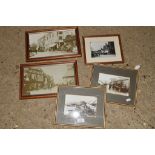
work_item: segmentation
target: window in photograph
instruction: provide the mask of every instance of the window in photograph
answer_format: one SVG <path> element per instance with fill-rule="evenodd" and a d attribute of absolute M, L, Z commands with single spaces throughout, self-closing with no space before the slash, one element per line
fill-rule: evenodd
<path fill-rule="evenodd" d="M 72 85 L 77 85 L 78 83 L 77 66 L 77 62 L 75 61 L 76 62 L 53 63 L 33 64 L 29 64 L 21 65 L 21 98 L 31 98 L 44 97 L 48 96 L 48 97 L 52 96 L 56 96 L 58 90 L 58 86 L 63 85 L 61 86 Z"/>
<path fill-rule="evenodd" d="M 71 28 L 65 28 L 54 30 L 46 30 L 30 31 L 26 32 L 26 57 L 27 61 L 37 61 L 54 59 L 63 58 L 74 57 L 81 56 L 81 54 L 79 42 L 79 34 L 78 29 L 76 26 L 75 28 L 69 27 Z"/>

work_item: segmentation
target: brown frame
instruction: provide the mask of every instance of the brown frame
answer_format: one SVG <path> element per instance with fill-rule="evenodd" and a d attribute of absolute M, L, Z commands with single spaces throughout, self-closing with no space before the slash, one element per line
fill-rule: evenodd
<path fill-rule="evenodd" d="M 95 35 L 87 36 L 83 36 L 83 44 L 84 56 L 84 60 L 86 65 L 99 64 L 111 64 L 124 63 L 124 58 L 122 44 L 120 34 L 108 34 L 104 35 Z M 86 55 L 85 42 L 85 38 L 89 38 L 102 37 L 112 37 L 113 36 L 117 36 L 118 37 L 120 49 L 122 61 L 118 61 L 106 62 L 100 62 L 88 63 L 87 60 Z"/>
<path fill-rule="evenodd" d="M 72 26 L 68 26 L 70 27 L 61 27 L 57 28 L 45 29 L 36 30 L 26 31 L 25 34 L 25 40 L 26 52 L 25 57 L 26 55 L 26 62 L 44 61 L 51 60 L 61 59 L 68 58 L 80 57 L 82 56 L 80 42 L 79 31 L 78 27 Z M 76 40 L 78 51 L 78 53 L 76 54 L 61 55 L 57 56 L 39 57 L 37 58 L 30 58 L 29 53 L 30 53 L 29 50 L 29 33 L 41 32 L 52 31 L 62 30 L 66 30 L 68 29 L 75 29 L 76 36 Z"/>
<path fill-rule="evenodd" d="M 32 95 L 28 95 L 30 96 L 23 95 L 23 85 L 24 79 L 23 81 L 24 69 L 25 67 L 38 66 L 47 65 L 51 65 L 62 64 L 73 63 L 74 67 L 75 79 L 75 86 L 79 86 L 78 70 L 77 60 L 70 60 L 72 61 L 68 61 L 52 62 L 37 63 L 27 64 L 20 64 L 20 80 L 19 95 L 19 99 L 23 100 L 24 99 L 33 99 L 42 98 L 46 98 L 57 97 L 57 93 L 46 94 Z"/>

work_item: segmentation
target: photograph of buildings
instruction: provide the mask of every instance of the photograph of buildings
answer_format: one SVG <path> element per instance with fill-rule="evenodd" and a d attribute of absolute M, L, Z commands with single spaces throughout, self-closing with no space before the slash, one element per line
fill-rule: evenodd
<path fill-rule="evenodd" d="M 65 97 L 64 116 L 65 115 L 66 115 L 70 117 L 76 117 L 80 118 L 85 117 L 96 117 L 97 107 L 97 97 L 91 96 L 74 95 L 69 95 L 68 93 Z"/>
<path fill-rule="evenodd" d="M 76 34 L 75 29 L 69 29 L 65 30 L 59 30 L 51 31 L 39 32 L 29 33 L 29 54 L 30 58 L 37 58 L 55 56 L 68 55 L 73 54 L 77 54 L 78 52 L 76 38 Z"/>
<path fill-rule="evenodd" d="M 98 82 L 100 85 L 106 85 L 107 93 L 115 94 L 118 95 L 129 96 L 130 80 L 130 78 L 128 77 L 119 76 L 107 74 L 101 73 L 99 73 L 99 77 Z"/>
<path fill-rule="evenodd" d="M 23 95 L 27 96 L 31 95 L 48 94 L 57 93 L 58 86 L 61 85 L 75 85 L 75 81 L 74 64 L 72 63 L 69 63 L 65 64 L 61 64 L 47 65 L 26 67 L 24 68 L 24 72 L 23 91 Z"/>
<path fill-rule="evenodd" d="M 115 48 L 114 43 L 113 41 L 108 41 L 106 42 L 101 41 L 97 42 L 90 42 L 91 56 L 93 58 L 100 57 L 115 56 L 116 56 Z"/>

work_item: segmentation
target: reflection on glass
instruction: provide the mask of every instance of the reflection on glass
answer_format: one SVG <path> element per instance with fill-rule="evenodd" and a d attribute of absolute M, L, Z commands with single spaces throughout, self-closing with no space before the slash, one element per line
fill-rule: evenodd
<path fill-rule="evenodd" d="M 73 111 L 72 113 L 72 117 L 76 119 L 80 117 L 80 113 L 77 111 Z"/>

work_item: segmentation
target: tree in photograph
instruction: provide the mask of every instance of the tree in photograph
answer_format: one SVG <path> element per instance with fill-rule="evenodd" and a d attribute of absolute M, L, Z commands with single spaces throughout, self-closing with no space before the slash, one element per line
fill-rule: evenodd
<path fill-rule="evenodd" d="M 30 45 L 29 51 L 32 52 L 37 52 L 37 44 L 34 43 Z"/>

